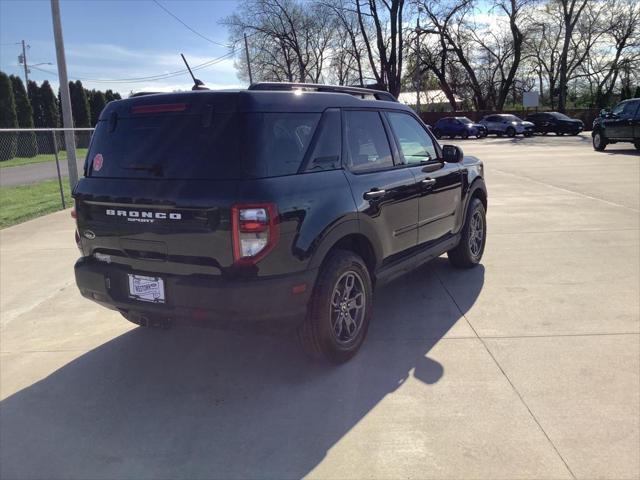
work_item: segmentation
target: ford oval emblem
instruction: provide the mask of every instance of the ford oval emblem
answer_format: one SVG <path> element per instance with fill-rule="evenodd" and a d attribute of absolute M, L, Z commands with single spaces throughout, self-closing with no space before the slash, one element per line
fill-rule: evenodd
<path fill-rule="evenodd" d="M 95 239 L 96 236 L 94 232 L 90 230 L 85 230 L 83 234 L 84 234 L 85 238 L 91 240 Z"/>

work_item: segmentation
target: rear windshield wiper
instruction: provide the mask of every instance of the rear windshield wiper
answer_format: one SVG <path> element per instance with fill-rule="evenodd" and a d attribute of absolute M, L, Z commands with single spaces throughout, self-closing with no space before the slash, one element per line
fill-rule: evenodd
<path fill-rule="evenodd" d="M 151 173 L 155 176 L 161 177 L 164 176 L 163 171 L 162 165 L 158 164 L 150 165 L 135 165 L 135 164 L 128 167 L 123 168 L 127 170 L 142 171 L 146 171 Z"/>

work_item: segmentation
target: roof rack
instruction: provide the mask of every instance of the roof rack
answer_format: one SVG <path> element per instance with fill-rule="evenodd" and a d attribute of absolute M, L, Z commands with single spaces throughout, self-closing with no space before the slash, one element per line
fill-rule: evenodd
<path fill-rule="evenodd" d="M 150 92 L 140 91 L 142 92 L 137 92 L 130 95 L 129 96 L 128 98 L 132 98 L 142 96 L 155 94 L 162 93 L 164 92 Z"/>
<path fill-rule="evenodd" d="M 381 100 L 397 102 L 396 98 L 388 92 L 361 87 L 343 86 L 328 85 L 307 83 L 271 82 L 261 82 L 252 84 L 248 88 L 248 90 L 261 90 L 265 91 L 282 90 L 311 90 L 319 92 L 345 93 L 357 96 L 372 96 L 377 100 Z"/>

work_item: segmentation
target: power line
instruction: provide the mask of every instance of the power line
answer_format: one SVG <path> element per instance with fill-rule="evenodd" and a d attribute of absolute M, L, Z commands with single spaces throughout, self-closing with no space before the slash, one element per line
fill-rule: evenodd
<path fill-rule="evenodd" d="M 227 47 L 229 46 L 215 41 L 211 39 L 200 33 L 187 24 L 164 6 L 157 0 L 153 0 L 154 3 L 189 30 L 193 33 L 213 44 L 219 45 L 220 46 Z"/>
<path fill-rule="evenodd" d="M 90 81 L 98 83 L 138 83 L 142 82 L 162 80 L 182 75 L 189 72 L 187 69 L 183 69 L 172 72 L 143 77 L 138 77 L 118 79 L 98 79 L 85 77 L 83 78 L 73 77 L 77 80 L 86 81 Z M 195 66 L 191 70 L 197 71 L 214 65 L 235 54 L 236 50 L 234 49 L 226 54 Z M 54 75 L 58 73 L 36 67 L 30 67 L 37 70 Z"/>

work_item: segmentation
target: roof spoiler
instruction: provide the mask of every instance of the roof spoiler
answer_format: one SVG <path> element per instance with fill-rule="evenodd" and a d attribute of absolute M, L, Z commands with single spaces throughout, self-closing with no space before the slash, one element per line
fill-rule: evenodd
<path fill-rule="evenodd" d="M 261 82 L 252 84 L 249 86 L 248 90 L 275 91 L 307 90 L 320 92 L 343 93 L 364 97 L 365 96 L 372 96 L 377 100 L 397 102 L 397 99 L 389 92 L 362 87 L 342 86 L 329 85 L 306 83 L 274 82 Z"/>

